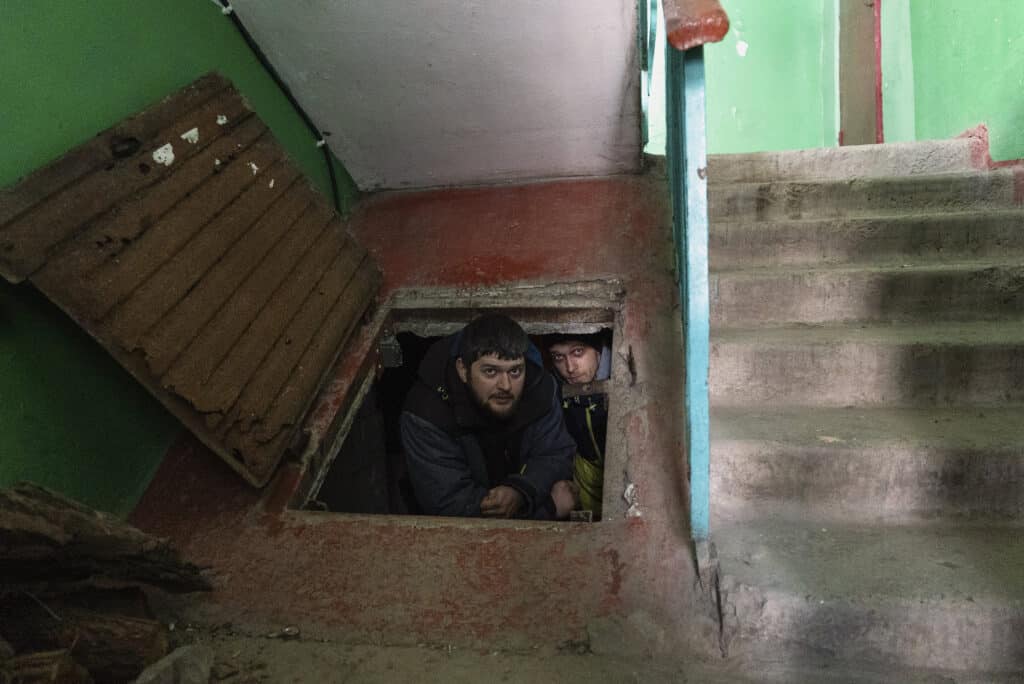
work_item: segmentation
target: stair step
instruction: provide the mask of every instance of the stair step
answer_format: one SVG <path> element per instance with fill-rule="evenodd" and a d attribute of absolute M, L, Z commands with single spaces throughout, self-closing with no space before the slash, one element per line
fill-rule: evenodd
<path fill-rule="evenodd" d="M 989 405 L 1024 402 L 1024 321 L 897 325 L 864 325 L 764 327 L 753 329 L 718 328 L 712 331 L 710 385 L 712 406 L 792 405 L 843 406 L 861 405 L 922 406 L 977 404 Z"/>
<path fill-rule="evenodd" d="M 787 516 L 787 511 L 765 506 L 758 517 L 715 521 L 713 529 L 721 566 L 722 604 L 737 632 L 730 645 L 730 653 L 786 658 L 797 663 L 802 657 L 826 657 L 837 662 L 872 662 L 894 667 L 932 668 L 968 672 L 1019 673 L 1024 667 L 1024 651 L 1020 636 L 1024 623 L 1024 540 L 1020 527 L 985 523 L 902 525 L 838 525 Z"/>
<path fill-rule="evenodd" d="M 934 174 L 977 168 L 976 160 L 985 156 L 988 150 L 985 142 L 977 138 L 956 138 L 952 139 L 878 145 L 863 145 L 774 152 L 712 155 L 708 156 L 709 182 L 713 186 L 727 183 L 790 180 Z"/>
<path fill-rule="evenodd" d="M 797 659 L 792 654 L 772 652 L 768 649 L 762 649 L 762 653 L 754 658 L 733 655 L 713 664 L 707 663 L 686 667 L 673 679 L 659 679 L 651 676 L 639 677 L 640 681 L 657 681 L 708 684 L 977 684 L 1022 684 L 1018 672 L 984 673 L 901 667 L 863 662 L 840 662 L 823 654 L 801 653 Z M 596 681 L 620 681 L 610 677 L 611 668 L 605 668 Z M 579 682 L 589 684 L 594 678 L 586 679 L 581 676 Z"/>
<path fill-rule="evenodd" d="M 1020 317 L 1024 310 L 1024 266 L 1017 260 L 1009 263 L 986 261 L 953 264 L 911 263 L 896 265 L 846 265 L 828 268 L 773 268 L 714 272 L 710 276 L 712 324 L 733 327 L 768 324 L 873 321 L 882 322 L 911 321 L 996 320 L 1007 317 Z"/>
<path fill-rule="evenodd" d="M 1024 405 L 974 408 L 829 408 L 807 407 L 713 408 L 711 418 L 711 498 L 715 511 L 734 516 L 744 513 L 752 516 L 767 502 L 798 504 L 817 518 L 861 521 L 925 519 L 946 516 L 961 518 L 981 516 L 1011 518 L 1024 515 Z"/>
<path fill-rule="evenodd" d="M 1019 208 L 1023 199 L 1020 169 L 1001 169 L 992 171 L 935 175 L 816 181 L 791 181 L 735 184 L 709 190 L 709 214 L 712 221 L 761 221 L 827 217 L 848 218 L 933 213 L 982 211 Z"/>
<path fill-rule="evenodd" d="M 869 263 L 932 260 L 938 262 L 1004 257 L 1010 254 L 1024 254 L 1024 211 L 1011 210 L 980 213 L 961 213 L 910 215 L 876 218 L 789 220 L 766 223 L 715 222 L 711 226 L 709 237 L 709 253 L 712 271 L 752 267 Z"/>

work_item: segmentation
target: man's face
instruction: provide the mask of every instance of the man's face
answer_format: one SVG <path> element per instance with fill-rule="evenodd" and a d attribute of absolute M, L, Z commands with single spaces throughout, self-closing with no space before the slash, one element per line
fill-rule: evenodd
<path fill-rule="evenodd" d="M 600 358 L 598 350 L 580 341 L 571 340 L 551 345 L 549 350 L 553 366 L 565 382 L 573 385 L 590 383 L 594 380 L 598 369 Z"/>
<path fill-rule="evenodd" d="M 456 360 L 456 369 L 462 381 L 469 387 L 474 398 L 480 407 L 499 419 L 506 419 L 514 415 L 522 395 L 525 382 L 525 360 L 522 356 L 514 360 L 502 360 L 495 354 L 489 354 L 481 357 L 467 368 L 461 358 Z"/>

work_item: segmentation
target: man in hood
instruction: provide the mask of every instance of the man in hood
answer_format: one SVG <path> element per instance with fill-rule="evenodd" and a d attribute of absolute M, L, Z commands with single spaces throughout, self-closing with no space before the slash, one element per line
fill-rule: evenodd
<path fill-rule="evenodd" d="M 575 504 L 572 477 L 572 462 L 576 447 L 564 424 L 557 383 L 542 366 L 538 352 L 520 326 L 505 315 L 489 314 L 476 319 L 455 335 L 439 340 L 428 351 L 419 368 L 417 380 L 406 399 L 400 420 L 401 434 L 413 491 L 424 513 L 432 515 L 506 517 L 549 519 L 566 517 Z"/>
<path fill-rule="evenodd" d="M 593 389 L 593 383 L 608 380 L 611 372 L 611 351 L 604 333 L 548 335 L 544 342 L 552 364 L 562 384 L 564 419 L 568 430 L 578 448 L 573 465 L 574 480 L 582 509 L 591 511 L 596 520 L 600 518 L 602 508 L 604 456 L 608 419 L 607 395 Z"/>

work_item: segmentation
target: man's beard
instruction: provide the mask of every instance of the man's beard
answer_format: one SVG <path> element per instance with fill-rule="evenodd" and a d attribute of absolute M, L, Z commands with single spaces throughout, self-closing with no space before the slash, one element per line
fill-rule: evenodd
<path fill-rule="evenodd" d="M 505 404 L 501 404 L 501 412 L 496 411 L 493 405 L 488 401 L 496 395 L 493 394 L 485 398 L 481 398 L 474 389 L 470 386 L 470 392 L 477 407 L 486 415 L 500 421 L 507 421 L 511 419 L 517 411 L 520 402 L 521 396 L 515 397 L 511 403 Z M 503 396 L 512 397 L 515 396 L 510 393 Z"/>

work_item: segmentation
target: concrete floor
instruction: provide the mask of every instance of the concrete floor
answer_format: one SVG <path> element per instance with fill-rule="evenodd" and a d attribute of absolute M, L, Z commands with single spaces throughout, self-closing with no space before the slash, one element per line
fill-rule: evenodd
<path fill-rule="evenodd" d="M 665 179 L 657 174 L 488 188 L 383 194 L 362 202 L 350 224 L 378 261 L 384 275 L 382 303 L 400 288 L 458 288 L 466 293 L 498 285 L 620 280 L 625 291 L 615 342 L 615 376 L 626 390 L 609 426 L 618 443 L 606 473 L 605 520 L 592 525 L 326 514 L 287 510 L 303 474 L 300 466 L 286 465 L 265 491 L 252 490 L 195 441 L 186 439 L 167 457 L 131 519 L 142 529 L 171 539 L 192 561 L 209 566 L 215 592 L 177 606 L 180 612 L 206 624 L 227 621 L 257 629 L 295 623 L 318 627 L 333 638 L 385 644 L 444 644 L 487 651 L 541 647 L 576 642 L 625 657 L 717 652 L 718 630 L 713 600 L 697 583 L 686 518 L 687 483 L 682 431 L 680 314 L 674 277 L 669 206 Z M 330 425 L 374 343 L 372 334 L 357 335 L 357 350 L 343 357 L 310 421 L 323 432 Z"/>
<path fill-rule="evenodd" d="M 652 658 L 626 654 L 594 652 L 580 642 L 510 650 L 456 647 L 450 644 L 418 644 L 403 646 L 388 646 L 377 644 L 348 644 L 301 633 L 294 638 L 282 639 L 272 631 L 265 634 L 246 634 L 227 624 L 213 627 L 190 626 L 178 629 L 176 641 L 181 644 L 204 644 L 214 651 L 215 671 L 233 684 L 344 682 L 350 684 L 387 684 L 412 681 L 454 684 L 492 682 L 515 684 L 756 684 L 882 684 L 895 681 L 905 684 L 999 684 L 1020 681 L 1008 676 L 977 678 L 940 672 L 907 672 L 889 668 L 839 669 L 824 660 L 795 667 L 777 658 L 758 663 L 756 667 L 741 659 L 726 661 L 697 658 Z"/>
<path fill-rule="evenodd" d="M 969 300 L 935 323 L 926 305 L 919 317 L 783 326 L 755 307 L 713 335 L 714 529 L 722 568 L 720 582 L 699 582 L 687 527 L 687 467 L 682 432 L 680 319 L 665 179 L 659 175 L 376 195 L 360 205 L 349 225 L 382 266 L 384 309 L 413 287 L 436 305 L 492 306 L 544 283 L 567 295 L 596 282 L 625 291 L 615 325 L 613 384 L 621 390 L 612 406 L 603 521 L 596 525 L 325 514 L 287 508 L 310 475 L 299 462 L 286 464 L 265 491 L 252 490 L 191 439 L 183 441 L 166 460 L 132 518 L 143 529 L 172 539 L 191 560 L 210 566 L 212 595 L 171 602 L 162 608 L 181 623 L 234 626 L 229 631 L 205 628 L 231 655 L 250 653 L 264 673 L 252 681 L 322 681 L 325 672 L 345 672 L 350 681 L 1018 682 L 1023 604 L 1019 528 L 1020 321 L 956 320 L 977 307 Z M 959 234 L 964 222 L 903 217 L 882 228 L 861 218 L 819 241 L 823 223 L 811 217 L 800 225 L 808 234 L 781 243 L 772 236 L 799 233 L 789 216 L 772 229 L 737 218 L 735 226 L 712 225 L 718 255 L 765 265 L 891 252 L 889 261 L 907 262 L 907 253 L 995 255 L 1002 236 L 1018 235 L 1005 210 L 970 226 L 975 243 Z M 357 334 L 306 423 L 314 445 L 329 442 L 359 380 L 372 369 L 378 334 L 370 325 Z M 1016 178 L 1006 173 L 966 180 L 964 196 L 1015 200 Z M 796 295 L 818 308 L 801 308 L 811 319 L 834 310 L 820 305 L 821 288 L 802 275 Z M 302 637 L 288 642 L 265 638 L 283 625 L 301 625 Z M 866 269 L 898 280 L 929 269 Z M 813 198 L 833 207 L 824 185 L 807 187 Z M 922 181 L 924 197 L 950 180 Z M 758 192 L 739 189 L 754 211 Z M 890 183 L 858 184 L 882 189 L 887 207 Z"/>

